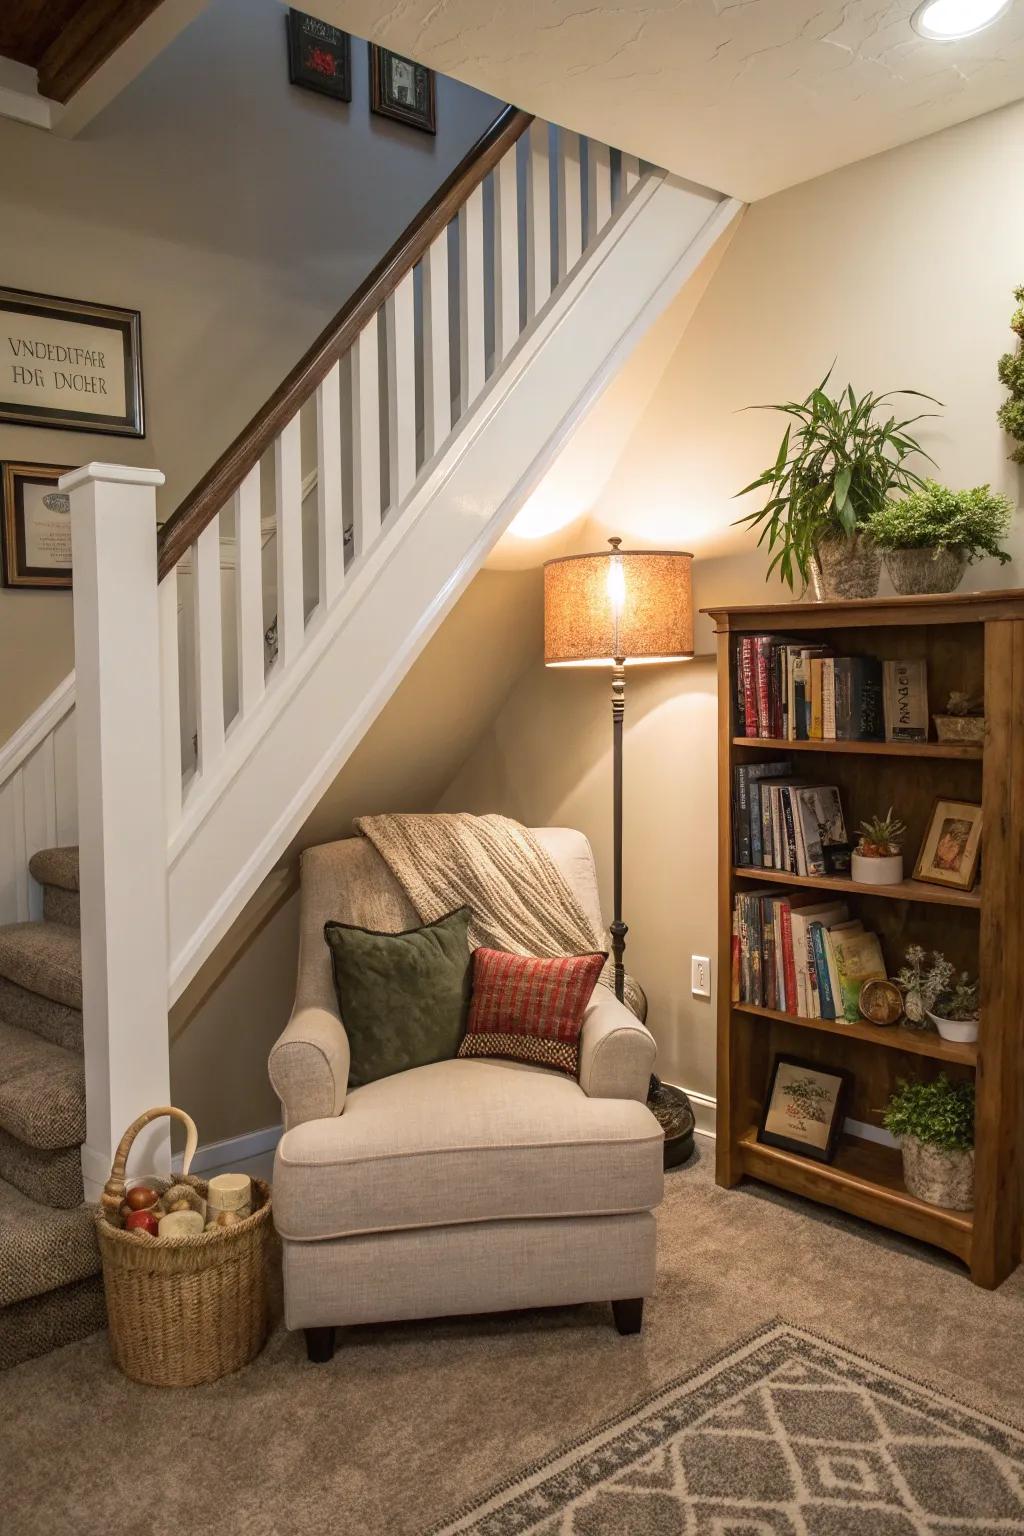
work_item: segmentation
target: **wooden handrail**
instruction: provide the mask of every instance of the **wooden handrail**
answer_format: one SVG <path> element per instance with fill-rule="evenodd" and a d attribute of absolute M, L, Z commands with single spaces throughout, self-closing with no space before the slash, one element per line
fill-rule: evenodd
<path fill-rule="evenodd" d="M 246 476 L 387 299 L 461 207 L 470 194 L 534 120 L 533 115 L 510 106 L 503 110 L 426 204 L 357 290 L 353 293 L 272 396 L 162 526 L 158 536 L 158 580 L 171 571 L 197 537 L 232 496 Z"/>

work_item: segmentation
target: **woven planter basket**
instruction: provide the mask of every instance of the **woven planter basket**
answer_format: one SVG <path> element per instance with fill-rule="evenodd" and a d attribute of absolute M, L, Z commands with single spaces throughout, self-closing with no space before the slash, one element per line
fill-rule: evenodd
<path fill-rule="evenodd" d="M 162 1115 L 177 1118 L 186 1126 L 188 1136 L 182 1177 L 174 1182 L 187 1183 L 205 1198 L 207 1183 L 187 1174 L 198 1142 L 195 1124 L 183 1111 L 167 1106 L 148 1110 L 122 1136 L 95 1220 L 101 1253 L 111 1349 L 115 1363 L 130 1379 L 153 1386 L 182 1387 L 211 1382 L 245 1365 L 261 1350 L 267 1334 L 266 1266 L 271 1206 L 269 1186 L 262 1180 L 252 1179 L 254 1210 L 250 1216 L 223 1230 L 181 1238 L 140 1236 L 119 1227 L 119 1211 L 126 1194 L 125 1167 L 132 1142 L 143 1127 Z M 147 1178 L 146 1182 L 162 1192 L 172 1181 Z"/>
<path fill-rule="evenodd" d="M 974 1149 L 959 1151 L 946 1151 L 922 1142 L 912 1135 L 904 1135 L 901 1139 L 904 1181 L 909 1192 L 917 1198 L 931 1204 L 951 1210 L 970 1210 L 974 1203 Z"/>

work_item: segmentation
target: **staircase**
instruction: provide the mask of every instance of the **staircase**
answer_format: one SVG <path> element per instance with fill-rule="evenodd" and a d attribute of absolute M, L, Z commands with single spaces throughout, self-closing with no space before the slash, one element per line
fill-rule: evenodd
<path fill-rule="evenodd" d="M 28 870 L 42 892 L 42 919 L 0 926 L 0 1370 L 80 1337 L 103 1325 L 104 1309 L 91 1210 L 83 1202 L 81 1151 L 86 1129 L 83 1049 L 78 850 L 71 847 L 42 850 L 31 856 Z"/>
<path fill-rule="evenodd" d="M 25 1245 L 0 1303 L 60 1310 L 68 1285 L 92 1286 L 95 1258 L 72 1167 L 79 1144 L 85 1197 L 96 1199 L 122 1131 L 145 1107 L 170 1101 L 167 1011 L 241 912 L 618 365 L 736 219 L 742 207 L 616 151 L 507 108 L 265 404 L 156 535 L 157 471 L 94 463 L 66 475 L 73 527 L 76 673 L 21 732 L 20 755 L 0 750 L 0 921 L 19 921 L 0 932 L 0 1095 L 14 1097 L 0 1164 L 21 1231 L 39 1232 L 38 1251 Z M 167 1166 L 167 1123 L 159 1121 L 134 1143 L 134 1169 Z M 77 866 L 66 848 L 77 837 L 81 850 L 81 942 L 78 948 Z M 74 1224 L 81 1241 L 55 1241 L 56 1223 Z M 68 769 L 78 789 L 67 806 Z"/>

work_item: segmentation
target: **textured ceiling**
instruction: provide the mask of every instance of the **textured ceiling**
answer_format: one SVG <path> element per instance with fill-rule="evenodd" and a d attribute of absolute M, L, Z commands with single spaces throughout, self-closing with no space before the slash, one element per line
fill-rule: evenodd
<path fill-rule="evenodd" d="M 693 180 L 750 200 L 1024 97 L 1024 0 L 1018 0 L 992 28 L 958 43 L 929 43 L 913 33 L 908 22 L 918 0 L 619 0 L 614 4 L 580 0 L 306 0 L 309 9 L 358 35 L 386 44 L 499 97 L 640 155 Z"/>

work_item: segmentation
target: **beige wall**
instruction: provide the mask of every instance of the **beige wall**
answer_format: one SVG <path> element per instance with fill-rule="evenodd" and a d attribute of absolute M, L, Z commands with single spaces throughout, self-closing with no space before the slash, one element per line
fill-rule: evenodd
<path fill-rule="evenodd" d="M 431 136 L 369 113 L 367 45 L 353 39 L 353 101 L 346 106 L 288 83 L 284 12 L 277 0 L 215 0 L 127 89 L 71 142 L 5 119 L 0 124 L 0 284 L 120 305 L 141 310 L 147 436 L 135 439 L 0 424 L 0 458 L 72 465 L 95 459 L 156 466 L 168 476 L 157 507 L 166 516 L 272 392 L 330 318 L 496 114 L 500 103 L 452 80 L 437 79 L 438 135 Z M 0 639 L 4 668 L 0 697 L 0 745 L 73 665 L 70 595 L 0 589 Z"/>
<path fill-rule="evenodd" d="M 1017 501 L 1024 499 L 1024 476 L 1006 459 L 1007 445 L 994 419 L 1001 392 L 995 373 L 996 357 L 1008 346 L 1012 288 L 1024 278 L 1024 204 L 1011 188 L 1009 167 L 1024 165 L 1024 104 L 838 172 L 755 205 L 748 212 L 594 508 L 576 548 L 595 548 L 613 530 L 632 542 L 692 549 L 697 604 L 782 600 L 786 589 L 763 586 L 763 557 L 751 551 L 749 534 L 730 525 L 741 509 L 730 498 L 774 456 L 782 419 L 740 410 L 751 402 L 802 397 L 837 357 L 836 378 L 860 390 L 909 385 L 944 400 L 944 416 L 924 433 L 944 478 L 954 487 L 989 481 Z M 690 996 L 690 954 L 715 954 L 716 846 L 716 695 L 707 621 L 698 630 L 698 659 L 678 666 L 639 669 L 628 678 L 625 741 L 625 917 L 630 926 L 627 961 L 647 990 L 664 1076 L 704 1095 L 714 1094 L 714 1007 Z M 610 905 L 610 739 L 607 679 L 585 672 L 544 671 L 538 631 L 532 662 L 441 800 L 443 809 L 503 810 L 526 822 L 566 822 L 585 829 L 596 849 L 607 916 Z M 1010 545 L 1016 558 L 1008 568 L 986 561 L 967 580 L 978 586 L 1024 585 L 1024 521 L 1018 516 Z"/>

